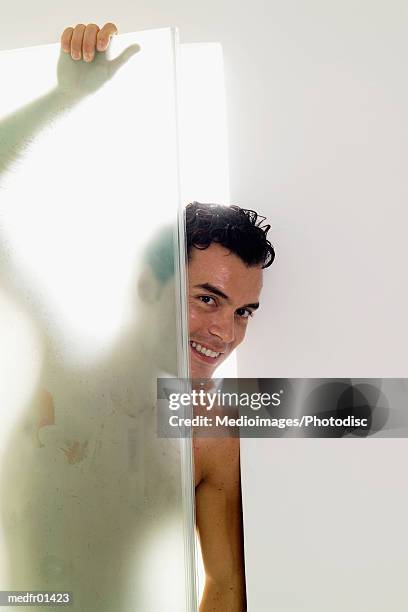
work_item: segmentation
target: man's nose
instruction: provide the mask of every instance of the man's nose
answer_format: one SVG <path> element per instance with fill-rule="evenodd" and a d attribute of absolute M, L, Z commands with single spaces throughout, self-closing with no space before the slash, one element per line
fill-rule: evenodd
<path fill-rule="evenodd" d="M 224 313 L 223 315 L 219 314 L 212 320 L 209 328 L 209 332 L 213 335 L 216 336 L 225 343 L 229 344 L 234 342 L 235 338 L 234 314 L 229 314 Z"/>

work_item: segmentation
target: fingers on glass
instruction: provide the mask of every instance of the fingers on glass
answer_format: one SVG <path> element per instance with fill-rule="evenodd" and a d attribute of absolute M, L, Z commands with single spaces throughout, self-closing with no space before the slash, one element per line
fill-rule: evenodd
<path fill-rule="evenodd" d="M 71 53 L 71 42 L 74 29 L 73 27 L 67 27 L 63 32 L 61 36 L 61 49 L 66 53 Z"/>
<path fill-rule="evenodd" d="M 80 60 L 82 57 L 82 52 L 83 40 L 86 27 L 84 24 L 77 24 L 74 29 L 71 41 L 71 56 L 73 60 Z"/>
<path fill-rule="evenodd" d="M 117 34 L 118 31 L 116 25 L 112 23 L 106 23 L 103 27 L 98 33 L 97 38 L 97 50 L 101 52 L 105 51 L 109 45 L 110 39 L 113 35 Z"/>
<path fill-rule="evenodd" d="M 96 24 L 92 23 L 86 25 L 82 24 L 78 24 L 74 27 L 67 27 L 63 32 L 61 36 L 61 49 L 66 53 L 70 53 L 73 60 L 79 60 L 83 59 L 90 63 L 95 57 L 95 51 L 104 52 L 108 48 L 111 37 L 118 32 L 116 25 L 109 22 L 104 25 L 101 29 Z"/>
<path fill-rule="evenodd" d="M 90 62 L 94 59 L 97 41 L 97 36 L 99 31 L 99 27 L 95 24 L 87 24 L 83 37 L 83 43 L 82 48 L 83 58 L 86 62 Z"/>

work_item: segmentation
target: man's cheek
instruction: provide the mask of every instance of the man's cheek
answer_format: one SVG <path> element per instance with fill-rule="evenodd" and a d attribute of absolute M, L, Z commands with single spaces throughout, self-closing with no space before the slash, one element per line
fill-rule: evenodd
<path fill-rule="evenodd" d="M 190 333 L 195 330 L 199 329 L 203 321 L 202 312 L 201 315 L 200 317 L 200 312 L 198 308 L 194 305 L 193 304 L 189 304 L 189 329 Z"/>
<path fill-rule="evenodd" d="M 195 307 L 194 302 L 191 301 L 193 300 L 189 300 L 188 305 L 188 311 L 189 319 L 193 318 L 195 315 Z"/>
<path fill-rule="evenodd" d="M 245 338 L 247 328 L 247 324 L 246 321 L 244 322 L 240 322 L 240 324 L 236 326 L 235 331 L 235 339 L 233 348 L 235 349 L 238 346 L 242 343 Z"/>

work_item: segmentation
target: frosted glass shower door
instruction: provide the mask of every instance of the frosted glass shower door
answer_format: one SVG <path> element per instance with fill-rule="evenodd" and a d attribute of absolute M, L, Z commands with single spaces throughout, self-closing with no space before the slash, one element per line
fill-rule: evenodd
<path fill-rule="evenodd" d="M 0 99 L 0 461 L 1 481 L 0 590 L 69 591 L 74 597 L 69 609 L 78 612 L 188 612 L 195 609 L 189 540 L 193 526 L 191 455 L 187 440 L 160 440 L 156 435 L 156 376 L 186 375 L 186 324 L 180 302 L 184 283 L 183 239 L 178 245 L 177 219 L 179 204 L 176 121 L 175 32 L 169 28 L 116 37 L 106 58 L 102 53 L 92 65 L 74 62 L 54 45 L 0 53 L 2 92 Z"/>

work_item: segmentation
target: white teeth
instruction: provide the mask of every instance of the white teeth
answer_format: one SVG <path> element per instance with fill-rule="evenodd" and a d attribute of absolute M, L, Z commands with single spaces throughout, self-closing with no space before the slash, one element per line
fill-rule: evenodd
<path fill-rule="evenodd" d="M 194 342 L 191 342 L 192 347 L 196 349 L 199 352 L 207 356 L 214 358 L 218 357 L 221 353 L 213 351 L 212 350 L 202 346 L 193 341 Z"/>

